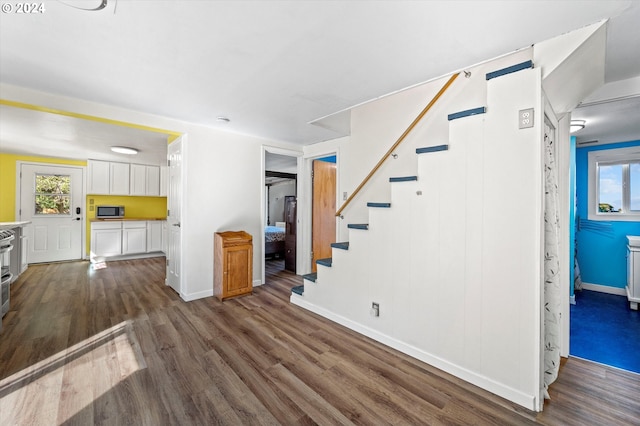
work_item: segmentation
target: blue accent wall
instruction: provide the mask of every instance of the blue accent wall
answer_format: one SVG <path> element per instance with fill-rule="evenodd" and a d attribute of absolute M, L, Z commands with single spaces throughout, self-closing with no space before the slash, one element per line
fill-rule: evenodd
<path fill-rule="evenodd" d="M 332 163 L 336 163 L 337 157 L 336 155 L 331 155 L 333 156 L 322 157 L 324 158 L 319 158 L 316 160 L 320 161 Z"/>
<path fill-rule="evenodd" d="M 577 256 L 583 282 L 621 288 L 626 287 L 626 247 L 627 243 L 626 235 L 640 235 L 640 222 L 606 221 L 593 221 L 594 224 L 610 224 L 610 228 L 605 231 L 600 231 L 578 226 L 576 233 Z M 577 221 L 588 219 L 587 205 L 588 189 L 588 152 L 595 151 L 640 146 L 640 141 L 627 142 L 580 148 L 576 148 L 576 171 Z"/>
<path fill-rule="evenodd" d="M 575 259 L 575 242 L 576 234 L 575 236 L 576 213 L 576 137 L 571 135 L 570 140 L 570 184 L 569 193 L 571 198 L 570 211 L 570 264 L 569 268 L 570 274 L 569 280 L 570 284 L 570 296 L 574 296 L 574 287 L 575 275 L 574 271 Z"/>

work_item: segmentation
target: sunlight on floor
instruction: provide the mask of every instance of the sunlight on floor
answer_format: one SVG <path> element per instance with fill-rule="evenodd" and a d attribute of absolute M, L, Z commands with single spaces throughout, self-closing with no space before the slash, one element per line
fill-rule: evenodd
<path fill-rule="evenodd" d="M 72 418 L 92 403 L 135 372 L 146 367 L 134 335 L 127 322 L 122 322 L 71 347 L 12 375 L 0 381 L 0 424 L 60 424 Z M 65 406 L 59 404 L 61 394 L 65 395 Z"/>

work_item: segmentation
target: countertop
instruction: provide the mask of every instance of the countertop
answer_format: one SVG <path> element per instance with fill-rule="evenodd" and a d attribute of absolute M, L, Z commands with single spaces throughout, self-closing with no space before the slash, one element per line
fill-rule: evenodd
<path fill-rule="evenodd" d="M 166 216 L 165 218 L 151 217 L 126 217 L 124 218 L 94 218 L 90 219 L 90 222 L 102 222 L 133 221 L 162 221 L 166 220 Z"/>
<path fill-rule="evenodd" d="M 30 221 L 18 221 L 16 222 L 0 222 L 0 230 L 5 229 L 11 229 L 19 227 L 23 227 L 31 223 Z"/>

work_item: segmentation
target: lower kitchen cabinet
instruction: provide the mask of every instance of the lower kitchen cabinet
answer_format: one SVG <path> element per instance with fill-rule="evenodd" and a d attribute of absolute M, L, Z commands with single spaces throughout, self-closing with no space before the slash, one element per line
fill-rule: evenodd
<path fill-rule="evenodd" d="M 151 221 L 137 220 L 122 221 L 114 220 L 115 221 L 91 222 L 91 256 L 111 257 L 118 256 L 127 256 L 146 255 L 150 253 L 159 253 L 163 252 L 164 242 L 163 244 L 164 235 L 163 231 L 166 221 L 158 220 Z"/>
<path fill-rule="evenodd" d="M 123 227 L 122 232 L 122 255 L 141 253 L 147 253 L 147 221 L 128 221 L 126 222 L 122 222 Z"/>
<path fill-rule="evenodd" d="M 100 222 L 100 223 L 91 223 L 91 256 L 102 256 L 104 257 L 122 255 L 122 229 L 121 222 Z"/>

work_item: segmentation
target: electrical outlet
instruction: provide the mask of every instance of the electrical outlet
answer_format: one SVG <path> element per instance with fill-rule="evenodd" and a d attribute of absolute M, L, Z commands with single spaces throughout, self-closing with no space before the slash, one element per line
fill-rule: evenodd
<path fill-rule="evenodd" d="M 346 201 L 348 197 L 347 192 L 343 192 L 343 201 Z"/>
<path fill-rule="evenodd" d="M 519 122 L 519 129 L 529 128 L 534 126 L 534 111 L 533 107 L 528 109 L 521 110 L 520 109 L 518 118 Z"/>

